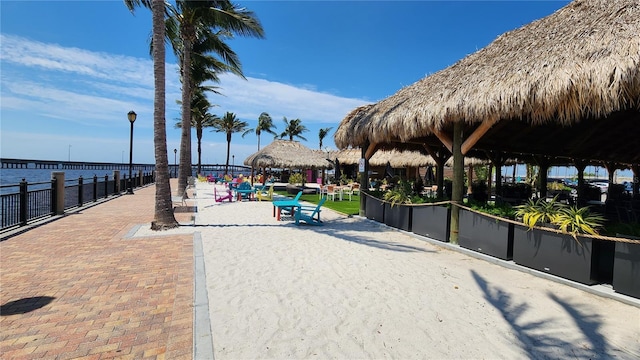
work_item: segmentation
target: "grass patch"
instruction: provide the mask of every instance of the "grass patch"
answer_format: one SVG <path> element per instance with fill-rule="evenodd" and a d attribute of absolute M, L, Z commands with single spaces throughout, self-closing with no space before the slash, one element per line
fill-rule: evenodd
<path fill-rule="evenodd" d="M 332 202 L 331 198 L 324 202 L 323 208 L 327 208 L 338 212 L 347 215 L 358 215 L 360 208 L 360 195 L 352 195 L 352 199 L 350 202 L 347 198 L 341 201 L 337 200 Z M 300 199 L 301 201 L 310 202 L 308 203 L 318 204 L 319 201 L 318 194 L 303 194 Z M 292 198 L 295 196 L 290 194 L 285 191 L 274 191 L 275 195 L 276 194 Z"/>

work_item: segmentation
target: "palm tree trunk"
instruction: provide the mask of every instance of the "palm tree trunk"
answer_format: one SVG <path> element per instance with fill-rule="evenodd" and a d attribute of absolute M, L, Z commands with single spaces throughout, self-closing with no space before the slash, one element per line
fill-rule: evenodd
<path fill-rule="evenodd" d="M 165 38 L 164 9 L 165 4 L 163 0 L 153 0 L 152 5 L 153 33 L 153 42 L 154 84 L 155 88 L 154 95 L 154 145 L 156 169 L 156 182 L 155 205 L 154 219 L 151 225 L 151 230 L 163 230 L 178 227 L 179 225 L 175 218 L 173 211 L 171 197 L 171 190 L 169 180 L 169 170 L 166 137 L 165 102 L 165 49 L 164 36 Z"/>
<path fill-rule="evenodd" d="M 182 64 L 182 124 L 180 162 L 178 181 L 178 187 L 176 195 L 184 194 L 187 185 L 188 177 L 191 176 L 191 147 L 190 143 L 191 133 L 191 85 L 191 42 L 183 36 L 183 42 L 184 46 Z"/>
<path fill-rule="evenodd" d="M 228 133 L 227 136 L 227 150 L 225 168 L 225 175 L 230 173 L 228 171 L 229 164 L 230 150 L 231 134 Z"/>
<path fill-rule="evenodd" d="M 197 171 L 198 174 L 201 174 L 201 143 L 202 135 L 202 131 L 201 128 L 198 132 L 197 130 L 197 152 L 198 156 Z"/>

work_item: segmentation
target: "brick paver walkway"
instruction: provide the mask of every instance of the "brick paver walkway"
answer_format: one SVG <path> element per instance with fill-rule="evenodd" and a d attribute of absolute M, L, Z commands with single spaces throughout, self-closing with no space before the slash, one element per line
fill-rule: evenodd
<path fill-rule="evenodd" d="M 191 359 L 193 351 L 193 294 L 194 288 L 193 235 L 124 238 L 135 225 L 150 223 L 153 219 L 155 186 L 135 190 L 135 195 L 125 195 L 69 215 L 0 242 L 0 304 L 2 308 L 0 319 L 0 359 L 110 359 Z M 177 212 L 176 217 L 179 222 L 189 222 L 191 214 Z"/>

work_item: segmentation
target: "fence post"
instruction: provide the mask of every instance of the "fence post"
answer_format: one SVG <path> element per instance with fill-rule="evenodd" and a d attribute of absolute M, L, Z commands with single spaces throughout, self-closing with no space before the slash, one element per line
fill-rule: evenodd
<path fill-rule="evenodd" d="M 20 224 L 23 226 L 27 224 L 28 204 L 28 193 L 27 191 L 28 185 L 24 177 L 19 184 L 20 198 Z"/>
<path fill-rule="evenodd" d="M 52 176 L 55 180 L 56 184 L 55 195 L 56 196 L 54 214 L 57 215 L 61 215 L 64 213 L 65 203 L 65 172 L 52 172 Z"/>
<path fill-rule="evenodd" d="M 138 170 L 137 183 L 138 187 L 141 187 L 143 184 L 142 177 L 143 173 L 142 170 Z"/>
<path fill-rule="evenodd" d="M 57 178 L 56 178 L 52 176 L 51 183 L 51 193 L 50 206 L 51 204 L 50 210 L 50 214 L 53 215 L 56 213 L 56 208 L 57 208 L 56 204 L 57 198 Z"/>
<path fill-rule="evenodd" d="M 121 192 L 120 183 L 120 170 L 115 170 L 113 171 L 114 183 L 114 194 L 118 194 Z"/>
<path fill-rule="evenodd" d="M 81 175 L 78 180 L 78 206 L 82 206 L 83 204 L 83 178 Z"/>
<path fill-rule="evenodd" d="M 93 201 L 96 202 L 97 200 L 97 175 L 94 174 L 93 181 Z"/>
<path fill-rule="evenodd" d="M 108 175 L 105 175 L 104 188 L 104 193 L 105 191 L 104 197 L 107 198 L 108 198 L 109 193 L 108 190 Z"/>

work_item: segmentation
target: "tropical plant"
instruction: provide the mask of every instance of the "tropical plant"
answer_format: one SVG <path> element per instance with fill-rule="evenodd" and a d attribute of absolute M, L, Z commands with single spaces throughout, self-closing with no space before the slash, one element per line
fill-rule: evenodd
<path fill-rule="evenodd" d="M 239 120 L 234 113 L 226 112 L 222 118 L 217 118 L 212 121 L 213 125 L 214 131 L 219 132 L 224 132 L 226 135 L 227 144 L 227 148 L 225 168 L 225 174 L 228 174 L 228 170 L 230 153 L 230 145 L 233 133 L 243 132 L 242 137 L 252 130 L 247 130 L 248 124 L 247 122 Z"/>
<path fill-rule="evenodd" d="M 412 184 L 408 182 L 401 180 L 398 184 L 391 189 L 384 193 L 383 200 L 391 202 L 391 206 L 395 206 L 397 204 L 411 204 L 412 202 L 413 191 L 412 190 Z"/>
<path fill-rule="evenodd" d="M 301 135 L 304 132 L 309 131 L 305 126 L 301 124 L 301 119 L 293 119 L 290 121 L 285 117 L 282 118 L 285 123 L 285 130 L 280 134 L 280 138 L 284 138 L 284 137 L 288 136 L 290 141 L 293 141 L 293 137 L 297 137 L 305 141 L 308 140 Z"/>
<path fill-rule="evenodd" d="M 552 222 L 554 225 L 558 226 L 561 231 L 571 234 L 573 238 L 577 240 L 577 234 L 585 234 L 598 235 L 598 230 L 604 226 L 605 218 L 600 215 L 595 213 L 591 213 L 588 206 L 579 208 L 575 206 L 568 206 L 560 208 L 557 214 L 553 217 Z"/>
<path fill-rule="evenodd" d="M 287 181 L 291 184 L 304 184 L 304 178 L 302 174 L 300 173 L 294 173 L 289 177 L 289 181 Z"/>
<path fill-rule="evenodd" d="M 327 127 L 329 128 L 323 128 L 319 129 L 319 149 L 322 150 L 323 146 L 323 141 L 324 139 L 328 134 L 332 127 Z"/>
<path fill-rule="evenodd" d="M 125 0 L 125 4 L 132 13 L 136 7 L 143 6 L 152 10 L 152 52 L 154 72 L 154 143 L 155 165 L 155 184 L 156 188 L 154 210 L 154 219 L 151 223 L 151 230 L 164 230 L 180 226 L 174 217 L 169 179 L 169 169 L 166 136 L 165 103 L 165 29 L 164 23 L 165 5 L 164 0 Z"/>
<path fill-rule="evenodd" d="M 544 198 L 536 199 L 538 200 L 529 199 L 525 204 L 517 206 L 515 216 L 523 220 L 523 223 L 531 229 L 537 224 L 542 224 L 544 223 L 551 224 L 557 215 L 559 211 L 564 205 L 558 202 L 557 202 L 555 196 L 552 200 L 548 201 Z"/>

